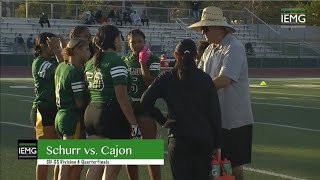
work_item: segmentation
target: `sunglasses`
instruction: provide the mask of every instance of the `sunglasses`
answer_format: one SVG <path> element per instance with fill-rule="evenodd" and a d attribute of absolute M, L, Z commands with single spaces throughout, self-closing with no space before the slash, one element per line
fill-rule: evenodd
<path fill-rule="evenodd" d="M 202 26 L 201 29 L 201 31 L 205 32 L 205 33 L 209 31 L 209 27 L 207 26 Z"/>

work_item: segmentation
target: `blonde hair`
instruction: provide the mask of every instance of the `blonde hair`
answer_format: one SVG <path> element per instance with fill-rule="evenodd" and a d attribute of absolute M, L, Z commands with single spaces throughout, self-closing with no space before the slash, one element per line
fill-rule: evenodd
<path fill-rule="evenodd" d="M 86 40 L 82 39 L 70 39 L 67 44 L 65 48 L 63 49 L 62 54 L 65 60 L 69 60 L 70 55 L 71 56 L 72 56 L 76 55 L 74 53 L 74 49 L 76 48 L 80 48 L 87 45 L 88 47 L 89 43 Z"/>

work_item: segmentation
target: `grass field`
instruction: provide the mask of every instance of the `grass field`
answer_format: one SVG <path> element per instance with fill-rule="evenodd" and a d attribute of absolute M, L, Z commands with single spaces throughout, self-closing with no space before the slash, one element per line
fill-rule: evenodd
<path fill-rule="evenodd" d="M 253 143 L 252 163 L 246 166 L 245 179 L 252 180 L 308 179 L 312 180 L 316 180 L 320 179 L 319 163 L 320 157 L 320 79 L 264 79 L 268 85 L 264 87 L 259 86 L 260 80 L 250 80 L 252 104 L 255 122 L 254 126 Z M 34 169 L 35 161 L 31 160 L 17 160 L 17 139 L 30 139 L 34 138 L 34 133 L 29 121 L 29 114 L 33 97 L 33 83 L 28 79 L 1 79 L 1 175 L 0 180 L 29 180 L 34 179 Z M 165 164 L 162 168 L 162 176 L 164 180 L 172 180 L 167 158 Z M 149 179 L 145 167 L 140 167 L 140 179 Z M 127 179 L 122 169 L 119 179 Z M 165 111 L 163 102 L 159 100 L 158 105 Z M 165 130 L 161 129 L 160 134 L 163 139 L 165 136 Z"/>

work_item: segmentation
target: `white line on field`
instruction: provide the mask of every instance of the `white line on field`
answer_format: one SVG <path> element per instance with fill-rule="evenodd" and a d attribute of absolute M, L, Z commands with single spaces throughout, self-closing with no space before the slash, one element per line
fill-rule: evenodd
<path fill-rule="evenodd" d="M 320 107 L 315 107 L 301 106 L 292 105 L 284 104 L 267 103 L 253 102 L 252 103 L 252 104 L 265 105 L 276 106 L 291 107 L 295 108 L 310 109 L 314 109 L 319 110 L 320 108 Z"/>
<path fill-rule="evenodd" d="M 249 78 L 249 80 L 262 80 L 260 81 L 265 80 L 272 80 L 277 81 L 290 80 L 294 80 L 292 81 L 299 80 L 297 81 L 306 80 L 320 80 L 320 78 Z"/>
<path fill-rule="evenodd" d="M 285 175 L 283 174 L 277 173 L 270 171 L 269 171 L 258 169 L 246 167 L 244 167 L 244 170 L 258 173 L 271 176 L 280 177 L 285 179 L 296 180 L 307 180 L 305 179 L 292 176 Z M 167 156 L 168 152 L 169 151 L 164 151 L 164 155 L 165 153 Z"/>
<path fill-rule="evenodd" d="M 22 100 L 20 101 L 29 102 L 34 102 L 31 100 Z"/>
<path fill-rule="evenodd" d="M 20 83 L 25 83 L 23 82 L 28 81 L 33 82 L 33 78 L 0 78 L 0 81 L 23 81 L 21 82 L 17 82 Z"/>
<path fill-rule="evenodd" d="M 310 131 L 316 132 L 320 132 L 320 130 L 314 129 L 305 128 L 292 126 L 285 125 L 279 124 L 269 123 L 257 122 L 253 122 L 256 124 L 268 125 L 273 126 L 282 127 L 296 129 Z"/>
<path fill-rule="evenodd" d="M 257 97 L 251 97 L 251 99 L 265 99 L 267 98 Z"/>
<path fill-rule="evenodd" d="M 250 171 L 263 174 L 273 176 L 280 177 L 285 179 L 298 180 L 307 180 L 305 179 L 292 176 L 290 176 L 282 174 L 277 173 L 270 171 L 263 170 L 259 169 L 250 168 L 248 167 L 244 167 L 244 170 Z"/>
<path fill-rule="evenodd" d="M 17 89 L 32 89 L 35 87 L 28 86 L 24 86 L 19 85 L 15 86 L 9 86 L 10 88 Z"/>
<path fill-rule="evenodd" d="M 320 109 L 320 108 L 316 107 L 311 107 L 299 106 L 283 104 L 266 103 L 252 102 L 252 104 L 264 105 L 277 106 L 291 107 L 296 108 L 313 109 Z M 266 125 L 270 125 L 282 127 L 298 129 L 303 130 L 308 130 L 312 131 L 319 132 L 319 130 L 304 128 L 299 127 L 289 126 L 278 124 L 264 123 Z M 33 96 L 27 96 L 14 94 L 2 93 L 0 94 L 2 95 L 13 96 L 17 97 L 34 98 Z M 32 102 L 28 100 L 23 100 L 21 101 L 25 101 Z M 257 123 L 263 124 L 259 122 L 258 122 Z M 166 113 L 168 112 L 164 112 L 162 113 Z M 26 125 L 22 125 L 20 126 L 24 126 Z M 256 99 L 258 99 L 257 97 Z M 9 124 L 8 122 L 7 124 Z"/>
<path fill-rule="evenodd" d="M 320 96 L 315 95 L 311 95 L 299 94 L 293 94 L 285 93 L 271 92 L 267 92 L 263 91 L 265 92 L 259 91 L 249 91 L 252 93 L 267 94 L 271 94 L 286 95 L 296 96 L 309 97 L 313 97 L 320 98 Z"/>
<path fill-rule="evenodd" d="M 285 97 L 276 97 L 274 98 L 283 99 L 291 99 L 293 98 Z"/>
<path fill-rule="evenodd" d="M 1 95 L 12 96 L 19 97 L 30 98 L 34 98 L 36 97 L 30 96 L 20 95 L 16 94 L 2 93 L 1 94 Z"/>
<path fill-rule="evenodd" d="M 34 128 L 34 127 L 27 125 L 20 124 L 18 123 L 14 123 L 2 121 L 0 121 L 1 124 L 5 124 L 10 125 L 21 127 L 30 128 Z"/>
<path fill-rule="evenodd" d="M 268 171 L 257 169 L 252 168 L 244 167 L 245 170 L 254 172 L 267 175 L 279 177 L 287 179 L 298 180 L 306 180 L 304 179 L 295 177 L 282 174 L 277 173 L 270 171 Z M 26 125 L 22 125 L 22 124 L 8 122 L 0 121 L 0 123 L 10 125 L 34 129 L 34 127 Z M 301 128 L 297 128 L 297 127 L 281 125 L 265 123 L 255 122 L 256 123 L 260 124 L 264 124 L 276 126 L 299 129 L 310 130 L 312 129 Z M 164 154 L 168 154 L 168 151 L 164 151 Z M 312 130 L 315 131 L 320 131 L 320 130 Z"/>
<path fill-rule="evenodd" d="M 307 131 L 320 132 L 320 130 L 314 129 L 305 128 L 293 126 L 278 124 L 271 123 L 257 122 L 253 122 L 256 124 L 268 125 L 273 126 L 280 127 L 289 128 L 303 130 Z M 167 112 L 164 112 L 162 113 L 167 114 Z"/>

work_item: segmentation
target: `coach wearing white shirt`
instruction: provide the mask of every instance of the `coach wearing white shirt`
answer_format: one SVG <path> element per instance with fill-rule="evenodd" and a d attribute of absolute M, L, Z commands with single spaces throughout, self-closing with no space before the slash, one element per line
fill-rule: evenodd
<path fill-rule="evenodd" d="M 214 7 L 206 7 L 203 11 L 201 20 L 188 27 L 196 30 L 200 30 L 210 44 L 205 51 L 201 59 L 203 65 L 202 69 L 211 76 L 215 85 L 218 90 L 221 110 L 223 134 L 222 135 L 222 148 L 221 150 L 222 158 L 226 157 L 231 160 L 233 174 L 236 178 L 236 180 L 243 180 L 243 165 L 251 162 L 252 136 L 252 130 L 253 118 L 249 93 L 248 72 L 247 58 L 245 53 L 245 49 L 241 41 L 240 41 L 231 33 L 235 32 L 235 29 L 227 23 L 220 8 Z"/>

